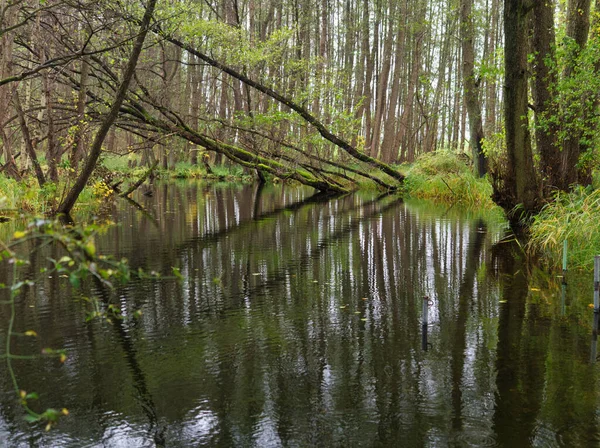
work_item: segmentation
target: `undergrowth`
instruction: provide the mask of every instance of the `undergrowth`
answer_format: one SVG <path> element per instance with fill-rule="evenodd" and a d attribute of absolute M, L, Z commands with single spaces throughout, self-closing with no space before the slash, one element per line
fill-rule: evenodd
<path fill-rule="evenodd" d="M 418 158 L 408 171 L 405 183 L 405 193 L 414 198 L 434 200 L 434 202 L 451 203 L 459 203 L 469 206 L 474 206 L 486 208 L 496 207 L 491 199 L 492 187 L 487 178 L 479 178 L 474 175 L 470 167 L 455 153 L 448 151 L 438 151 L 424 154 Z"/>
<path fill-rule="evenodd" d="M 530 239 L 528 245 L 530 250 L 539 251 L 552 264 L 559 265 L 562 261 L 563 241 L 568 240 L 568 269 L 575 269 L 580 268 L 589 269 L 593 267 L 594 256 L 600 253 L 600 232 L 598 232 L 598 224 L 600 220 L 600 190 L 589 190 L 582 187 L 570 193 L 558 192 L 554 200 L 546 205 L 539 214 L 534 217 L 530 230 Z"/>

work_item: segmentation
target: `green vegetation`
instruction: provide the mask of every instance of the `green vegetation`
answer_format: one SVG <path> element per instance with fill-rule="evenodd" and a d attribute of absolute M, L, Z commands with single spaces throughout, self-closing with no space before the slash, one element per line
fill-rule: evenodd
<path fill-rule="evenodd" d="M 52 215 L 61 199 L 66 194 L 72 181 L 69 177 L 68 168 L 60 168 L 60 182 L 46 182 L 41 189 L 34 178 L 30 176 L 17 180 L 0 174 L 0 217 L 11 217 L 23 215 Z M 125 185 L 141 177 L 148 169 L 144 166 L 128 166 L 128 158 L 120 156 L 109 156 L 101 160 L 87 186 L 83 191 L 76 206 L 75 215 L 83 217 L 85 223 L 91 215 L 98 213 L 104 204 L 113 200 L 114 196 L 113 186 L 123 179 Z M 163 179 L 200 179 L 208 181 L 245 182 L 252 182 L 252 176 L 245 174 L 243 168 L 236 165 L 229 166 L 217 165 L 211 167 L 213 173 L 208 173 L 203 165 L 194 165 L 188 162 L 179 162 L 171 169 L 157 169 L 154 176 Z"/>
<path fill-rule="evenodd" d="M 557 266 L 561 263 L 563 242 L 566 238 L 568 242 L 568 269 L 581 268 L 592 269 L 594 256 L 600 252 L 600 234 L 597 229 L 600 221 L 600 190 L 579 188 L 570 193 L 557 193 L 555 200 L 546 205 L 538 215 L 534 217 L 530 230 L 531 236 L 529 243 L 529 249 L 540 251 L 552 264 Z"/>
<path fill-rule="evenodd" d="M 0 216 L 4 218 L 25 215 L 48 215 L 53 213 L 58 202 L 68 188 L 68 181 L 60 181 L 59 183 L 47 182 L 41 189 L 37 184 L 34 178 L 28 177 L 20 181 L 0 175 Z M 78 214 L 90 215 L 98 210 L 112 195 L 113 191 L 102 178 L 97 177 L 84 189 L 77 206 Z"/>
<path fill-rule="evenodd" d="M 66 228 L 56 221 L 37 219 L 28 224 L 26 229 L 14 232 L 11 241 L 6 243 L 0 240 L 0 261 L 6 261 L 11 265 L 9 284 L 0 284 L 0 290 L 8 290 L 8 300 L 2 301 L 1 305 L 7 305 L 10 310 L 4 340 L 4 350 L 1 356 L 5 361 L 14 392 L 25 413 L 25 420 L 31 423 L 42 422 L 48 431 L 61 417 L 70 414 L 66 408 L 59 410 L 51 408 L 38 412 L 34 403 L 39 397 L 36 392 L 26 391 L 21 387 L 13 365 L 14 360 L 37 359 L 40 355 L 19 354 L 13 353 L 13 340 L 17 337 L 38 338 L 37 332 L 29 329 L 22 332 L 15 331 L 18 298 L 22 295 L 24 289 L 34 285 L 39 279 L 53 274 L 66 277 L 73 288 L 80 289 L 87 278 L 95 279 L 98 289 L 111 289 L 116 282 L 126 283 L 132 275 L 126 260 L 115 260 L 97 254 L 94 239 L 96 234 L 103 231 L 105 227 L 94 224 L 86 226 Z M 28 269 L 31 275 L 27 276 L 27 280 L 18 280 L 24 277 L 21 271 L 30 267 L 30 262 L 19 255 L 30 253 L 34 246 L 46 245 L 55 244 L 61 248 L 64 254 L 59 260 L 49 258 L 46 265 L 36 272 Z M 123 319 L 120 309 L 105 298 L 92 297 L 84 299 L 90 304 L 91 309 L 88 313 L 87 320 L 98 318 L 107 319 Z M 57 358 L 62 364 L 67 360 L 66 350 L 45 347 L 41 350 L 41 356 Z M 139 317 L 139 312 L 132 313 L 132 318 Z M 140 270 L 139 275 L 145 275 Z"/>
<path fill-rule="evenodd" d="M 405 190 L 408 195 L 415 198 L 426 199 L 444 203 L 457 203 L 489 209 L 495 207 L 491 199 L 492 187 L 486 178 L 479 178 L 473 173 L 471 168 L 455 153 L 448 151 L 439 151 L 425 154 L 419 157 L 413 165 L 408 168 L 405 184 Z"/>

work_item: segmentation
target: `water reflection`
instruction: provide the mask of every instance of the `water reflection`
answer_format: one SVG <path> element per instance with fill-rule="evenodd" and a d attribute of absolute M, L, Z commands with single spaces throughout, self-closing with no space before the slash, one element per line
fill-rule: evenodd
<path fill-rule="evenodd" d="M 301 188 L 243 186 L 229 187 L 184 184 L 162 186 L 153 197 L 138 196 L 136 205 L 122 201 L 115 206 L 112 218 L 118 225 L 97 241 L 98 251 L 129 259 L 132 267 L 170 275 L 172 265 L 180 269 L 185 279 L 139 280 L 108 295 L 96 284 L 82 294 L 73 292 L 65 278 L 49 278 L 25 292 L 18 302 L 18 330 L 35 329 L 42 341 L 18 340 L 21 353 L 37 352 L 43 346 L 66 347 L 70 355 L 65 365 L 46 359 L 16 364 L 23 386 L 41 393 L 40 406 L 66 406 L 72 415 L 51 432 L 33 431 L 22 422 L 5 375 L 1 376 L 0 435 L 12 446 L 196 446 L 398 446 L 507 446 L 588 444 L 598 439 L 596 373 L 590 361 L 589 327 L 581 325 L 575 305 L 561 315 L 559 287 L 531 288 L 537 277 L 514 243 L 500 243 L 503 228 L 483 218 L 400 200 L 397 196 L 353 195 L 331 199 Z M 84 322 L 88 304 L 80 298 L 93 292 L 105 303 L 118 303 L 126 316 L 141 309 L 139 320 Z M 31 251 L 31 273 L 37 272 L 54 248 Z M 423 296 L 429 297 L 427 328 L 423 324 Z"/>

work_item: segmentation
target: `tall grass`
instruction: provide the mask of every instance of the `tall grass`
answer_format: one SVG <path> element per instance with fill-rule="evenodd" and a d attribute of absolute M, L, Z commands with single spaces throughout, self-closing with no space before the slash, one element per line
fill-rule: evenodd
<path fill-rule="evenodd" d="M 64 196 L 70 184 L 65 181 L 59 183 L 47 182 L 41 189 L 34 177 L 27 177 L 20 181 L 15 180 L 0 174 L 0 217 L 28 215 L 46 215 L 53 211 Z M 105 202 L 110 199 L 105 189 L 102 195 L 98 193 L 97 181 L 93 184 L 85 187 L 77 203 L 74 218 L 78 213 L 91 214 L 96 213 Z"/>
<path fill-rule="evenodd" d="M 479 178 L 474 175 L 470 167 L 455 154 L 449 151 L 439 151 L 437 152 L 427 153 L 418 158 L 408 171 L 405 183 L 405 191 L 410 197 L 432 200 L 436 202 L 451 203 L 460 203 L 465 205 L 486 208 L 496 207 L 491 199 L 492 187 L 487 178 Z"/>
<path fill-rule="evenodd" d="M 581 268 L 588 269 L 593 267 L 593 260 L 595 255 L 600 254 L 600 190 L 591 191 L 584 188 L 580 188 L 570 193 L 558 193 L 554 201 L 546 205 L 534 219 L 530 229 L 529 249 L 541 252 L 552 264 L 559 265 L 562 260 L 562 249 L 564 240 L 568 240 L 568 269 Z"/>

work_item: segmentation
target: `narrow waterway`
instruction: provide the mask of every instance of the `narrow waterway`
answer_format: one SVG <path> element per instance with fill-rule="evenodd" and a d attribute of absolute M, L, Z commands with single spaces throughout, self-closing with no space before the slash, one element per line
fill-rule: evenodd
<path fill-rule="evenodd" d="M 591 288 L 573 278 L 563 296 L 559 279 L 530 264 L 499 218 L 367 192 L 330 199 L 303 187 L 182 184 L 161 185 L 153 197 L 138 196 L 139 205 L 120 200 L 109 213 L 115 225 L 96 239 L 97 253 L 127 258 L 133 270 L 161 273 L 164 278 L 138 279 L 108 294 L 87 284 L 83 291 L 73 291 L 67 278 L 48 274 L 18 297 L 16 331 L 35 330 L 37 338 L 14 338 L 15 354 L 39 353 L 45 347 L 66 349 L 67 361 L 43 357 L 14 363 L 21 388 L 39 393 L 37 409 L 68 407 L 70 414 L 49 431 L 24 421 L 4 364 L 0 363 L 0 447 L 185 447 L 200 446 L 249 447 L 368 446 L 439 447 L 597 446 L 600 441 L 600 377 L 592 337 Z M 29 270 L 35 272 L 61 254 L 58 248 L 47 247 L 31 253 Z M 94 308 L 104 309 L 109 302 L 119 306 L 126 319 L 85 319 Z M 428 297 L 429 326 L 422 327 L 423 297 Z M 0 306 L 3 343 L 9 310 Z M 173 277 L 171 267 L 179 268 L 184 280 Z"/>

